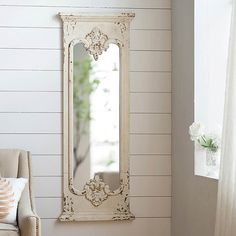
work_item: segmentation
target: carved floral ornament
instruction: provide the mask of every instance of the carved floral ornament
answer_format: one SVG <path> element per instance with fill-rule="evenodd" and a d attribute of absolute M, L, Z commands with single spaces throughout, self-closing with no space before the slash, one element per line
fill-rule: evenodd
<path fill-rule="evenodd" d="M 97 61 L 99 56 L 100 55 L 109 48 L 109 41 L 110 41 L 107 35 L 102 32 L 98 27 L 94 27 L 91 31 L 91 32 L 87 34 L 83 40 L 80 41 L 83 42 L 84 46 L 89 54 Z M 70 25 L 67 25 L 67 31 L 68 35 L 70 35 L 72 31 L 73 33 L 76 24 L 73 22 L 74 23 Z M 114 42 L 119 46 L 122 46 L 120 42 L 117 40 L 111 40 Z M 73 46 L 75 43 L 76 42 L 73 42 Z"/>
<path fill-rule="evenodd" d="M 102 32 L 98 27 L 94 27 L 90 33 L 89 33 L 85 36 L 85 40 L 83 40 L 84 44 L 85 47 L 89 54 L 93 56 L 95 60 L 98 60 L 98 56 L 100 55 L 109 48 L 109 43 L 114 43 L 120 47 L 121 47 L 125 46 L 117 39 L 109 39 L 107 35 Z M 116 22 L 115 24 L 119 25 L 122 33 L 126 30 L 126 26 L 125 24 L 120 22 Z"/>
<path fill-rule="evenodd" d="M 109 191 L 110 193 L 109 186 L 102 181 L 99 177 L 98 175 L 95 175 L 94 179 L 90 179 L 90 181 L 85 184 L 83 194 L 85 195 L 86 199 L 90 201 L 93 205 L 97 207 L 97 206 L 101 205 L 103 201 L 105 201 L 108 197 Z"/>
<path fill-rule="evenodd" d="M 98 60 L 99 55 L 100 55 L 109 48 L 109 39 L 107 35 L 101 31 L 98 27 L 94 27 L 91 32 L 87 34 L 82 42 L 83 42 L 85 47 L 89 54 L 93 56 L 96 61 Z M 65 32 L 68 36 L 74 32 L 76 26 L 76 22 L 71 22 L 67 24 L 66 30 Z M 123 33 L 127 30 L 126 25 L 125 23 L 120 22 L 116 22 L 114 23 L 120 27 L 121 34 L 122 33 Z M 112 40 L 119 46 L 123 46 L 124 45 L 120 43 L 119 40 Z"/>
<path fill-rule="evenodd" d="M 106 44 L 107 40 L 108 40 L 108 36 L 101 31 L 98 27 L 94 27 L 91 32 L 86 35 L 85 39 L 88 43 L 88 45 L 85 45 L 86 48 L 89 53 L 89 54 L 93 56 L 95 60 L 98 60 L 98 56 L 102 54 L 102 52 L 107 50 L 108 48 L 108 44 Z"/>
<path fill-rule="evenodd" d="M 94 179 L 90 179 L 84 186 L 82 191 L 81 192 L 73 187 L 73 180 L 74 179 L 70 178 L 69 183 L 69 188 L 71 192 L 72 193 L 76 195 L 81 195 L 85 196 L 86 199 L 90 201 L 92 205 L 96 207 L 100 205 L 106 200 L 107 200 L 109 196 L 114 196 L 122 193 L 126 186 L 121 179 L 120 183 L 120 187 L 117 190 L 113 191 L 110 190 L 109 185 L 102 181 L 102 179 L 100 179 L 99 175 L 95 175 Z M 127 180 L 129 177 L 130 176 L 127 176 Z M 127 174 L 128 175 L 129 175 L 128 171 Z"/>

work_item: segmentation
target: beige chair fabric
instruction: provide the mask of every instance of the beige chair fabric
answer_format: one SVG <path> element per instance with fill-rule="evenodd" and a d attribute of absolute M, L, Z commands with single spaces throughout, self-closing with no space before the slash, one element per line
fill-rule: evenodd
<path fill-rule="evenodd" d="M 36 215 L 35 210 L 35 206 L 33 201 L 31 183 L 32 179 L 31 174 L 31 158 L 30 153 L 22 150 L 0 150 L 0 173 L 2 177 L 22 177 L 28 179 L 28 183 L 25 188 L 22 194 L 21 199 L 19 203 L 18 210 L 18 226 L 19 230 L 14 229 L 9 226 L 8 228 L 6 224 L 0 224 L 0 236 L 40 236 L 41 234 L 40 218 Z"/>
<path fill-rule="evenodd" d="M 19 236 L 19 231 L 18 227 L 15 226 L 10 224 L 0 223 L 0 236 Z"/>

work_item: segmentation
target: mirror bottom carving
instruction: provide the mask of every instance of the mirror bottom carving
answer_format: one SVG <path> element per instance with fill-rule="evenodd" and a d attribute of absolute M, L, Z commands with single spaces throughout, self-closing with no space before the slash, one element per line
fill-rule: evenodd
<path fill-rule="evenodd" d="M 60 217 L 59 218 L 60 221 L 100 221 L 111 220 L 115 221 L 130 220 L 134 220 L 135 216 L 130 212 L 130 207 L 128 201 L 128 196 L 127 196 L 119 203 L 117 205 L 116 209 L 112 212 L 101 213 L 97 214 L 96 212 L 94 213 L 82 213 L 75 212 L 74 207 L 74 202 L 72 197 L 66 196 L 64 198 L 63 211 Z"/>

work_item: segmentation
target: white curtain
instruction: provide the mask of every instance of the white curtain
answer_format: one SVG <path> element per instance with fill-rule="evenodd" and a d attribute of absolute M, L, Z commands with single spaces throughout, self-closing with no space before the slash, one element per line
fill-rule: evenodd
<path fill-rule="evenodd" d="M 221 166 L 219 184 L 218 192 L 217 211 L 216 215 L 215 236 L 236 236 L 236 0 L 232 0 L 232 14 L 231 27 L 229 47 L 227 76 L 226 85 L 226 90 L 224 114 L 224 118 L 223 131 Z"/>

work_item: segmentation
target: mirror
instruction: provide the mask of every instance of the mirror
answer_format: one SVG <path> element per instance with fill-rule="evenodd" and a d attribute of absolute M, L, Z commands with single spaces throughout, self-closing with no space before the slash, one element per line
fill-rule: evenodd
<path fill-rule="evenodd" d="M 129 33 L 130 23 L 135 14 L 129 13 L 112 13 L 94 14 L 90 13 L 76 14 L 71 13 L 67 14 L 60 13 L 63 25 L 63 46 L 64 50 L 63 79 L 63 203 L 63 209 L 59 219 L 63 221 L 93 221 L 116 220 L 133 220 L 134 216 L 130 211 L 129 186 L 129 72 Z"/>
<path fill-rule="evenodd" d="M 83 43 L 76 43 L 73 48 L 73 127 L 73 147 L 74 151 L 73 178 L 74 188 L 82 190 L 86 182 L 98 175 L 101 180 L 108 184 L 111 191 L 118 189 L 120 184 L 119 167 L 119 47 L 114 44 L 110 44 L 107 50 L 96 60 L 88 53 Z"/>

